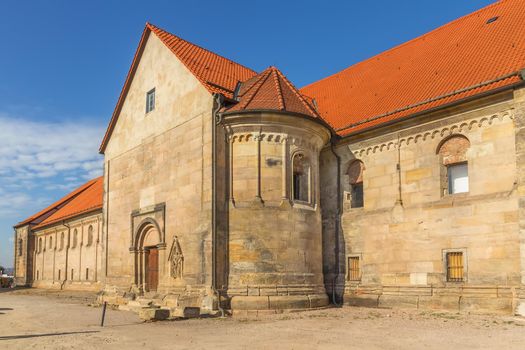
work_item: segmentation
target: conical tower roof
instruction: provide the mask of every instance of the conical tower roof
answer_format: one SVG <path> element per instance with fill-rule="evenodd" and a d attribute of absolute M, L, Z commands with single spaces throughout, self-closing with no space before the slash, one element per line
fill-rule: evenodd
<path fill-rule="evenodd" d="M 224 113 L 242 112 L 245 111 L 275 111 L 295 113 L 314 118 L 320 118 L 310 99 L 301 94 L 279 70 L 275 67 L 271 66 L 259 74 L 251 78 L 240 84 L 237 88 L 237 92 L 234 97 L 239 102 L 228 109 Z"/>

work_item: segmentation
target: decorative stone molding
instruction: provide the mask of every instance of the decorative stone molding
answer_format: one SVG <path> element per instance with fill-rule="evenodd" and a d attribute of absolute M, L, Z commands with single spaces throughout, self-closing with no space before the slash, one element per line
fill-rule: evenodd
<path fill-rule="evenodd" d="M 158 248 L 163 250 L 166 246 L 165 239 L 165 203 L 161 203 L 144 208 L 133 210 L 130 217 L 131 224 L 130 247 L 131 252 L 136 251 L 142 247 L 137 246 L 138 236 L 143 231 L 144 225 L 151 225 L 155 227 L 159 234 L 159 241 Z"/>
<path fill-rule="evenodd" d="M 289 141 L 289 144 L 308 149 L 314 151 L 320 148 L 316 144 L 305 139 L 304 136 L 288 135 L 276 133 L 262 133 L 260 134 L 252 132 L 246 133 L 238 133 L 230 134 L 228 138 L 231 143 L 243 143 L 261 141 L 261 142 L 274 143 L 282 144 Z"/>
<path fill-rule="evenodd" d="M 351 152 L 358 158 L 371 154 L 387 150 L 396 149 L 402 146 L 407 146 L 413 143 L 415 144 L 429 140 L 439 139 L 441 140 L 454 134 L 466 133 L 474 128 L 480 128 L 492 125 L 495 120 L 502 121 L 505 117 L 512 121 L 514 118 L 511 110 L 499 113 L 489 116 L 485 116 L 467 121 L 460 122 L 421 132 L 408 136 L 402 137 L 397 140 L 386 141 L 378 144 L 360 148 Z"/>

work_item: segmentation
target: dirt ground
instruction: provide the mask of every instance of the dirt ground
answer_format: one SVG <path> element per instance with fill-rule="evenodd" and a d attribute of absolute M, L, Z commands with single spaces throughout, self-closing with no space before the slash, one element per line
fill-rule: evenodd
<path fill-rule="evenodd" d="M 438 312 L 424 312 L 413 310 L 370 309 L 345 307 L 303 312 L 254 317 L 212 318 L 144 323 L 133 313 L 108 309 L 105 328 L 100 327 L 101 308 L 88 306 L 94 299 L 94 294 L 75 292 L 51 292 L 31 289 L 21 290 L 0 290 L 0 349 L 205 349 L 426 349 L 525 349 L 525 319 L 508 316 L 485 316 Z"/>

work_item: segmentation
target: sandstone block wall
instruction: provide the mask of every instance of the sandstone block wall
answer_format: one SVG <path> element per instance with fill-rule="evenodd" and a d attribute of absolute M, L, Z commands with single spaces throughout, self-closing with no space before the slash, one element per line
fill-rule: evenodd
<path fill-rule="evenodd" d="M 227 295 L 232 298 L 232 309 L 287 309 L 316 307 L 327 303 L 322 271 L 321 213 L 319 203 L 319 176 L 318 159 L 320 150 L 329 139 L 329 133 L 325 128 L 312 121 L 291 116 L 267 113 L 253 115 L 227 116 L 225 122 L 228 132 L 229 163 L 230 173 L 229 179 L 230 197 L 228 223 L 228 277 Z M 310 184 L 306 202 L 293 199 L 293 158 L 300 153 L 309 164 L 304 173 Z"/>
<path fill-rule="evenodd" d="M 349 303 L 385 306 L 398 305 L 420 307 L 502 311 L 510 312 L 513 307 L 521 276 L 518 222 L 519 203 L 516 183 L 517 179 L 514 99 L 508 94 L 491 101 L 461 109 L 447 111 L 446 115 L 437 116 L 416 126 L 406 125 L 384 130 L 376 136 L 348 143 L 343 141 L 336 149 L 342 158 L 341 189 L 343 197 L 339 235 L 336 239 L 337 216 L 335 203 L 337 191 L 335 157 L 326 149 L 322 155 L 321 166 L 324 249 L 325 257 L 324 266 L 327 280 L 332 280 L 337 273 L 335 254 L 331 247 L 339 239 L 341 247 L 340 258 L 340 274 L 337 281 L 338 293 Z M 442 191 L 442 161 L 437 151 L 441 142 L 451 135 L 464 135 L 471 142 L 466 154 L 468 164 L 469 192 L 450 195 Z M 345 167 L 354 159 L 363 161 L 364 208 L 350 208 L 350 187 Z M 447 282 L 445 257 L 448 250 L 463 251 L 466 276 L 463 282 Z M 347 259 L 351 256 L 360 256 L 360 279 L 349 282 Z"/>
<path fill-rule="evenodd" d="M 185 291 L 198 292 L 210 285 L 211 267 L 211 129 L 212 97 L 202 85 L 156 36 L 151 35 L 148 39 L 112 135 L 105 151 L 105 187 L 104 210 L 106 248 L 104 255 L 106 291 L 142 291 L 144 280 L 144 252 L 146 245 L 159 248 L 158 292 L 180 294 Z M 175 274 L 169 260 L 170 252 L 178 245 L 183 258 L 181 275 Z M 146 93 L 154 88 L 156 97 L 155 110 L 145 113 Z M 144 222 L 154 227 L 155 234 L 149 235 L 144 243 L 140 242 Z"/>
<path fill-rule="evenodd" d="M 32 271 L 30 278 L 32 287 L 45 288 L 54 288 L 58 289 L 65 288 L 83 290 L 98 290 L 102 289 L 101 279 L 102 265 L 101 261 L 102 249 L 102 216 L 100 212 L 82 217 L 35 231 L 31 233 L 34 241 L 33 248 L 27 252 L 32 258 L 32 267 L 27 271 Z"/>

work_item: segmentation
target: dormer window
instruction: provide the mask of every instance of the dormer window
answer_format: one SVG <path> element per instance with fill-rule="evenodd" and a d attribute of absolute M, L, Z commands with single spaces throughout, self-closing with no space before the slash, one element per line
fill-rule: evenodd
<path fill-rule="evenodd" d="M 146 113 L 148 113 L 154 110 L 155 108 L 155 88 L 153 88 L 153 89 L 147 92 L 146 101 Z"/>

